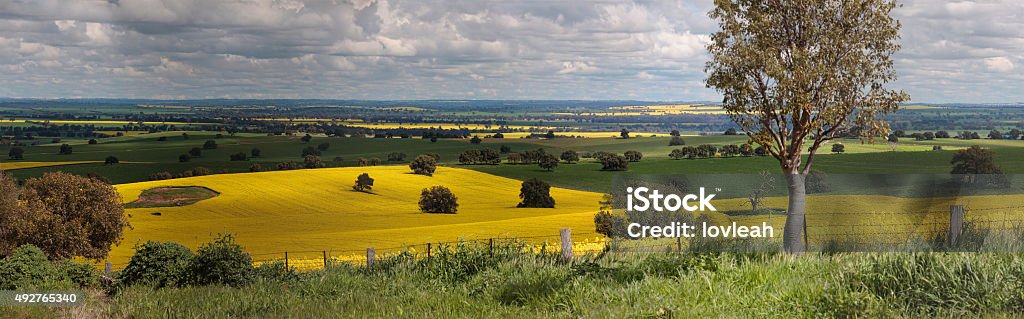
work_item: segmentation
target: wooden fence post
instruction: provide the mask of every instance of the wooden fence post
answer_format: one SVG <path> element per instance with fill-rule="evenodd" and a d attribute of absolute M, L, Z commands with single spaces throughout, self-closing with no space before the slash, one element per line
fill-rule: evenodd
<path fill-rule="evenodd" d="M 429 259 L 431 256 L 432 245 L 431 243 L 427 243 L 427 258 Z"/>
<path fill-rule="evenodd" d="M 489 241 L 489 257 L 493 258 L 493 238 L 490 238 Z"/>
<path fill-rule="evenodd" d="M 947 244 L 950 246 L 957 244 L 960 235 L 962 231 L 964 210 L 964 205 L 951 205 L 950 208 L 950 223 L 949 232 L 947 238 Z"/>
<path fill-rule="evenodd" d="M 328 257 L 325 249 L 323 252 L 324 269 L 328 268 L 329 260 L 328 262 Z"/>
<path fill-rule="evenodd" d="M 288 253 L 286 250 L 284 253 L 285 269 L 289 269 L 289 262 Z"/>
<path fill-rule="evenodd" d="M 565 261 L 571 261 L 573 257 L 572 245 L 571 232 L 570 228 L 565 228 L 560 230 L 562 256 Z"/>
<path fill-rule="evenodd" d="M 371 248 L 367 248 L 366 254 L 367 262 L 367 268 L 372 268 L 374 264 L 375 255 L 375 251 L 374 248 L 370 247 Z"/>
<path fill-rule="evenodd" d="M 677 242 L 677 253 L 681 253 L 681 235 L 677 234 L 676 240 Z"/>
<path fill-rule="evenodd" d="M 112 263 L 110 262 L 106 262 L 105 265 L 104 270 L 105 274 L 110 275 L 112 272 Z"/>

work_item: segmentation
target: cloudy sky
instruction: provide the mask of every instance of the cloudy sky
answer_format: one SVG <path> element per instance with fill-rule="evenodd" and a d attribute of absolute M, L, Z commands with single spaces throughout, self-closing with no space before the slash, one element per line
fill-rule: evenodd
<path fill-rule="evenodd" d="M 418 99 L 580 99 L 719 100 L 717 94 L 703 86 L 704 44 L 716 26 L 706 15 L 713 0 L 628 2 L 532 0 L 528 1 L 318 0 L 0 0 L 0 97 L 279 98 Z M 896 58 L 900 86 L 918 102 L 1024 102 L 1024 0 L 986 0 L 958 2 L 931 0 L 906 0 L 894 14 L 903 22 L 903 49 Z"/>

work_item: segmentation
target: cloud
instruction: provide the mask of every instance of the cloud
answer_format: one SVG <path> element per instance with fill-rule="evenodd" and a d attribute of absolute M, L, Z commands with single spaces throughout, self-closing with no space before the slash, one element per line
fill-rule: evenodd
<path fill-rule="evenodd" d="M 0 97 L 184 97 L 410 99 L 447 98 L 717 100 L 717 93 L 704 87 L 705 46 L 718 25 L 707 17 L 712 0 L 567 1 L 521 2 L 402 0 L 88 0 L 78 1 L 38 0 L 30 1 L 0 1 Z M 1016 67 L 1024 57 L 1024 24 L 1018 19 L 1024 3 L 1010 0 L 974 1 L 905 0 L 894 14 L 903 24 L 901 52 L 895 58 L 900 80 L 893 85 L 907 90 L 917 102 L 1024 101 L 1023 80 Z"/>

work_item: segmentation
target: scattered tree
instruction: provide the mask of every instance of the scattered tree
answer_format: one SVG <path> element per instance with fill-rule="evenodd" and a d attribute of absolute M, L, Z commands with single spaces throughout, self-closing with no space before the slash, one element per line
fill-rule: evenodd
<path fill-rule="evenodd" d="M 611 156 L 602 156 L 599 160 L 602 164 L 602 170 L 609 171 L 623 171 L 628 169 L 628 162 L 626 158 L 620 155 L 614 154 L 609 155 Z"/>
<path fill-rule="evenodd" d="M 680 131 L 674 129 L 670 132 L 670 136 L 677 137 L 681 136 Z"/>
<path fill-rule="evenodd" d="M 98 141 L 95 139 L 91 139 L 87 141 L 89 145 L 94 145 L 98 144 Z"/>
<path fill-rule="evenodd" d="M 113 156 L 109 156 L 105 158 L 104 164 L 107 165 L 112 165 L 119 164 L 119 160 L 117 157 Z"/>
<path fill-rule="evenodd" d="M 505 145 L 501 145 L 500 148 L 500 153 L 502 154 L 506 154 L 510 152 L 511 152 L 511 148 L 509 146 Z"/>
<path fill-rule="evenodd" d="M 1005 138 L 1004 137 L 1002 133 L 999 131 L 994 129 L 990 131 L 988 135 L 988 138 L 997 140 L 1001 140 Z"/>
<path fill-rule="evenodd" d="M 630 137 L 630 133 L 627 129 L 623 128 L 620 132 L 620 137 L 624 139 L 628 139 Z"/>
<path fill-rule="evenodd" d="M 368 173 L 361 173 L 357 178 L 353 187 L 354 191 L 365 192 L 370 192 L 374 184 L 374 179 L 369 176 Z"/>
<path fill-rule="evenodd" d="M 252 163 L 249 168 L 249 171 L 252 172 L 263 172 L 264 170 L 264 169 L 261 164 L 257 163 Z"/>
<path fill-rule="evenodd" d="M 629 150 L 631 151 L 627 151 L 624 153 L 624 157 L 630 162 L 638 162 L 642 159 L 643 155 L 639 151 Z"/>
<path fill-rule="evenodd" d="M 433 157 L 429 155 L 424 154 L 416 157 L 409 165 L 410 168 L 413 172 L 415 174 L 430 176 L 435 172 L 437 164 L 437 160 Z"/>
<path fill-rule="evenodd" d="M 199 147 L 195 147 L 191 149 L 190 148 L 189 155 L 192 157 L 200 157 L 202 153 L 202 149 L 198 148 Z"/>
<path fill-rule="evenodd" d="M 304 143 L 308 143 L 312 140 L 312 136 L 309 134 L 305 134 L 301 139 L 302 142 Z"/>
<path fill-rule="evenodd" d="M 304 157 L 304 167 L 308 169 L 321 168 L 325 167 L 325 166 L 320 157 L 316 155 L 308 155 Z"/>
<path fill-rule="evenodd" d="M 571 150 L 567 150 L 562 153 L 560 157 L 561 160 L 564 161 L 569 164 L 572 164 L 579 161 L 579 154 L 576 152 Z"/>
<path fill-rule="evenodd" d="M 67 144 L 62 144 L 60 147 L 58 154 L 63 155 L 68 155 L 72 154 L 73 150 L 71 145 Z"/>
<path fill-rule="evenodd" d="M 441 186 L 432 186 L 432 187 L 422 189 L 419 206 L 422 213 L 447 214 L 456 214 L 458 206 L 457 198 L 447 187 Z"/>
<path fill-rule="evenodd" d="M 669 146 L 677 146 L 686 145 L 685 140 L 682 138 L 678 136 L 674 136 L 670 139 Z"/>
<path fill-rule="evenodd" d="M 387 160 L 393 162 L 397 162 L 402 161 L 405 159 L 406 155 L 405 153 L 397 152 L 393 152 L 388 154 Z"/>
<path fill-rule="evenodd" d="M 230 155 L 229 157 L 231 161 L 247 161 L 248 159 L 247 155 L 243 152 L 238 152 Z"/>
<path fill-rule="evenodd" d="M 483 141 L 482 140 L 479 136 L 474 135 L 471 140 L 470 139 L 471 144 L 479 144 Z"/>
<path fill-rule="evenodd" d="M 24 159 L 24 149 L 21 147 L 16 146 L 11 148 L 10 149 L 8 155 L 11 160 L 20 160 Z"/>
<path fill-rule="evenodd" d="M 300 156 L 304 157 L 312 155 L 316 156 L 320 156 L 322 155 L 321 151 L 311 146 L 306 146 L 302 151 L 302 155 Z"/>
<path fill-rule="evenodd" d="M 950 134 L 946 131 L 940 130 L 935 133 L 935 138 L 950 138 Z"/>
<path fill-rule="evenodd" d="M 330 146 L 330 143 L 324 142 L 326 143 L 322 143 L 317 146 L 317 149 L 322 152 L 327 150 Z"/>
<path fill-rule="evenodd" d="M 728 128 L 724 133 L 724 135 L 737 135 L 737 130 L 734 128 Z"/>
<path fill-rule="evenodd" d="M 520 195 L 521 202 L 516 206 L 519 208 L 554 208 L 555 204 L 555 200 L 550 195 L 550 185 L 547 183 L 535 178 L 532 178 L 522 183 Z"/>
<path fill-rule="evenodd" d="M 831 152 L 834 153 L 843 153 L 845 152 L 845 148 L 844 144 L 840 143 L 834 143 L 831 147 Z"/>
<path fill-rule="evenodd" d="M 204 143 L 203 148 L 204 149 L 208 150 L 217 149 L 218 147 L 217 143 L 213 140 L 208 140 Z"/>
<path fill-rule="evenodd" d="M 261 155 L 261 149 L 257 148 L 252 148 L 250 152 L 250 156 L 253 157 L 260 157 Z"/>
<path fill-rule="evenodd" d="M 539 167 L 547 171 L 553 171 L 558 165 L 559 161 L 560 160 L 553 155 L 544 153 L 538 162 Z"/>

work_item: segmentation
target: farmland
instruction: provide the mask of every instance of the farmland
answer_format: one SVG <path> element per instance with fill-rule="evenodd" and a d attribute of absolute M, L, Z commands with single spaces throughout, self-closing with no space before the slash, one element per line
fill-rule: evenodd
<path fill-rule="evenodd" d="M 519 183 L 513 180 L 457 168 L 441 168 L 431 177 L 412 174 L 403 166 L 341 168 L 219 175 L 117 185 L 125 203 L 134 201 L 145 189 L 173 186 L 201 186 L 220 192 L 219 196 L 186 206 L 128 209 L 133 229 L 127 232 L 124 243 L 111 252 L 111 261 L 122 265 L 130 257 L 134 243 L 147 240 L 173 241 L 194 247 L 209 240 L 213 234 L 228 232 L 236 234 L 242 243 L 255 253 L 277 252 L 286 250 L 350 252 L 373 246 L 382 248 L 413 244 L 493 237 L 542 236 L 556 234 L 559 228 L 569 227 L 579 230 L 580 235 L 589 233 L 601 194 L 564 189 L 551 190 L 557 204 L 555 209 L 517 208 Z M 458 214 L 450 215 L 421 214 L 416 204 L 421 189 L 433 185 L 444 185 L 452 189 L 460 201 Z M 372 193 L 356 192 L 350 188 L 360 173 L 367 173 L 376 180 Z"/>

